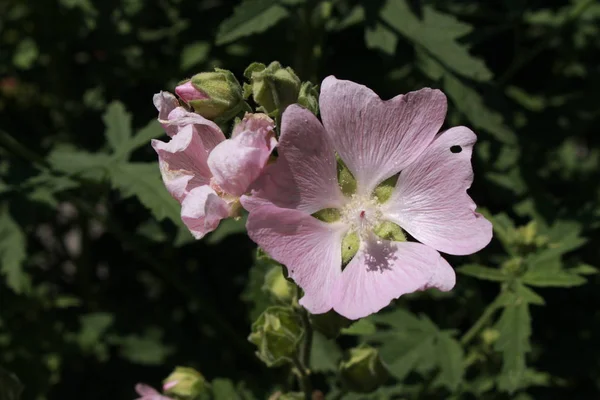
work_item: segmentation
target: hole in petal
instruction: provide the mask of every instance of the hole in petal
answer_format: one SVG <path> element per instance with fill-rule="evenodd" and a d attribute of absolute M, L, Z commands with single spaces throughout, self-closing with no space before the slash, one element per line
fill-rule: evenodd
<path fill-rule="evenodd" d="M 450 150 L 451 152 L 457 154 L 455 153 L 460 153 L 462 151 L 462 147 L 458 145 L 455 145 L 450 148 Z"/>

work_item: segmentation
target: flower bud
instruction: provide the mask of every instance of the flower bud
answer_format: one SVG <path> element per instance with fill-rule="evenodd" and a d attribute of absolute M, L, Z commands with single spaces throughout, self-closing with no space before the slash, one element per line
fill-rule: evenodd
<path fill-rule="evenodd" d="M 270 269 L 265 276 L 265 281 L 262 289 L 266 292 L 276 301 L 285 304 L 290 304 L 293 296 L 293 284 L 286 279 L 282 271 L 282 267 L 277 265 Z"/>
<path fill-rule="evenodd" d="M 279 62 L 272 62 L 269 66 L 259 63 L 254 63 L 249 66 L 243 74 L 250 81 L 250 85 L 245 87 L 245 93 L 248 97 L 251 92 L 254 100 L 260 106 L 264 112 L 270 114 L 277 110 L 279 114 L 282 114 L 286 107 L 297 102 L 300 90 L 301 82 L 293 70 L 289 67 L 283 68 Z"/>
<path fill-rule="evenodd" d="M 191 400 L 196 398 L 207 391 L 208 388 L 208 384 L 203 376 L 199 372 L 192 368 L 184 367 L 177 367 L 163 382 L 163 389 L 165 393 L 170 396 L 176 396 L 181 399 L 186 400 Z"/>
<path fill-rule="evenodd" d="M 386 382 L 389 376 L 379 357 L 378 350 L 368 345 L 362 345 L 351 350 L 348 359 L 342 362 L 340 366 L 340 371 L 343 382 L 347 388 L 353 391 L 365 393 L 373 391 Z"/>
<path fill-rule="evenodd" d="M 256 321 L 252 324 L 252 332 L 248 339 L 252 343 L 258 347 L 257 356 L 270 367 L 281 365 L 291 360 L 303 335 L 300 318 L 291 307 L 272 306 L 266 309 Z"/>
<path fill-rule="evenodd" d="M 301 87 L 298 98 L 298 103 L 313 113 L 313 114 L 318 115 L 319 111 L 318 99 L 319 93 L 316 86 L 310 82 L 304 82 Z"/>
<path fill-rule="evenodd" d="M 227 121 L 245 109 L 246 105 L 243 99 L 241 86 L 235 77 L 230 71 L 216 68 L 214 72 L 205 72 L 194 75 L 190 80 L 186 81 L 178 86 L 175 91 L 181 99 L 192 107 L 194 111 L 206 118 L 212 120 Z"/>

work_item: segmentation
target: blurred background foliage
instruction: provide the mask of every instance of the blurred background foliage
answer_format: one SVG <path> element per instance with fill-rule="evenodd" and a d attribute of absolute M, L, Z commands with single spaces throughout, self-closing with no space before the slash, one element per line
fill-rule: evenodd
<path fill-rule="evenodd" d="M 273 299 L 262 289 L 271 262 L 255 258 L 255 246 L 244 234 L 243 222 L 227 222 L 203 241 L 193 241 L 179 220 L 179 206 L 164 190 L 149 139 L 163 136 L 152 102 L 153 92 L 172 89 L 178 81 L 215 66 L 230 69 L 240 78 L 248 63 L 277 61 L 293 67 L 301 79 L 317 82 L 331 74 L 368 85 L 385 98 L 426 86 L 441 88 L 450 99 L 447 126 L 466 124 L 479 134 L 473 160 L 476 177 L 471 195 L 495 224 L 495 239 L 484 251 L 469 257 L 448 257 L 459 272 L 457 288 L 447 295 L 432 291 L 406 296 L 379 314 L 347 328 L 335 342 L 318 333 L 313 342 L 313 385 L 329 398 L 468 399 L 597 399 L 600 392 L 600 295 L 598 274 L 600 229 L 600 120 L 600 3 L 592 0 L 494 0 L 490 1 L 318 0 L 48 0 L 32 2 L 0 0 L 0 399 L 18 399 L 23 383 L 22 399 L 127 399 L 135 397 L 133 384 L 142 381 L 157 385 L 177 364 L 195 367 L 214 385 L 214 398 L 266 398 L 276 390 L 289 390 L 287 368 L 266 369 L 247 340 L 251 323 Z M 343 390 L 335 371 L 346 350 L 362 342 L 378 348 L 391 377 L 374 393 L 361 395 Z"/>

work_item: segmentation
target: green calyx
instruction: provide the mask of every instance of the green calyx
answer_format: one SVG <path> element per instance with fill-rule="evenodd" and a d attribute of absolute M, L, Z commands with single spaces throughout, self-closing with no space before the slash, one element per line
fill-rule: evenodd
<path fill-rule="evenodd" d="M 351 172 L 345 164 L 341 158 L 337 157 L 337 169 L 338 183 L 340 188 L 342 192 L 345 196 L 350 196 L 356 193 L 357 187 L 357 183 L 355 178 Z"/>
<path fill-rule="evenodd" d="M 342 243 L 342 269 L 349 263 L 359 250 L 360 244 L 360 238 L 356 232 L 350 232 L 343 238 Z"/>
<path fill-rule="evenodd" d="M 284 68 L 280 63 L 275 61 L 267 66 L 261 63 L 253 63 L 245 70 L 244 75 L 250 82 L 249 84 L 244 86 L 244 95 L 247 99 L 251 94 L 256 103 L 260 105 L 262 110 L 268 114 L 272 114 L 276 111 L 281 115 L 284 109 L 289 105 L 297 102 L 299 96 L 301 85 L 301 81 L 290 67 Z"/>
<path fill-rule="evenodd" d="M 210 386 L 201 373 L 192 368 L 186 367 L 177 367 L 163 382 L 166 387 L 165 394 L 179 398 L 189 400 L 195 399 L 202 394 L 207 392 Z"/>
<path fill-rule="evenodd" d="M 246 104 L 243 98 L 241 86 L 233 74 L 227 70 L 216 68 L 214 72 L 203 72 L 195 75 L 191 78 L 191 82 L 194 87 L 206 95 L 207 99 L 199 99 L 189 101 L 190 106 L 198 113 L 208 119 L 214 120 L 225 121 L 232 119 L 241 112 L 246 109 Z"/>
<path fill-rule="evenodd" d="M 304 332 L 300 318 L 291 307 L 271 306 L 264 311 L 256 321 L 252 324 L 252 332 L 247 339 L 257 347 L 257 355 L 268 367 L 281 365 L 291 361 L 303 336 Z"/>
<path fill-rule="evenodd" d="M 378 225 L 374 229 L 374 234 L 383 239 L 393 241 L 402 242 L 406 241 L 406 237 L 401 227 L 393 222 L 388 221 L 384 221 Z"/>
<path fill-rule="evenodd" d="M 391 196 L 396 185 L 397 181 L 399 177 L 399 174 L 397 174 L 385 180 L 379 185 L 375 189 L 373 193 L 374 198 L 380 203 L 382 204 L 388 201 Z"/>
<path fill-rule="evenodd" d="M 353 391 L 364 393 L 372 392 L 388 380 L 389 374 L 381 360 L 377 349 L 367 345 L 362 345 L 356 348 L 350 349 L 348 357 L 340 365 L 340 374 L 343 382 L 346 387 Z"/>
<path fill-rule="evenodd" d="M 314 217 L 320 220 L 321 221 L 329 223 L 337 221 L 341 218 L 341 213 L 339 209 L 333 208 L 326 208 L 328 209 L 323 209 L 311 215 Z"/>

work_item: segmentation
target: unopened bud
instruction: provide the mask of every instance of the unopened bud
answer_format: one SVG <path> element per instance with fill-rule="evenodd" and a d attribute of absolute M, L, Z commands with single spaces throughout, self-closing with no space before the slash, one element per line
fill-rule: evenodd
<path fill-rule="evenodd" d="M 178 86 L 175 91 L 181 99 L 188 104 L 199 114 L 208 119 L 222 121 L 227 121 L 246 109 L 241 86 L 235 77 L 230 71 L 216 68 L 214 72 L 205 72 L 194 75 L 190 80 L 184 82 Z"/>
<path fill-rule="evenodd" d="M 163 389 L 165 393 L 170 396 L 176 396 L 181 399 L 186 400 L 193 400 L 203 393 L 207 392 L 208 388 L 208 384 L 203 376 L 199 372 L 192 368 L 186 367 L 177 367 L 163 382 Z"/>
<path fill-rule="evenodd" d="M 389 375 L 382 363 L 379 356 L 378 350 L 367 345 L 364 345 L 350 350 L 348 359 L 342 362 L 340 366 L 341 375 L 343 382 L 347 388 L 353 391 L 366 393 L 373 391 L 385 383 L 388 379 Z"/>
<path fill-rule="evenodd" d="M 266 309 L 252 325 L 252 332 L 247 340 L 256 345 L 258 349 L 257 356 L 269 366 L 276 366 L 290 362 L 303 335 L 300 318 L 291 307 L 272 306 Z"/>
<path fill-rule="evenodd" d="M 264 285 L 262 289 L 270 295 L 276 301 L 281 303 L 288 304 L 291 302 L 293 295 L 293 284 L 286 279 L 282 271 L 282 266 L 275 266 L 266 273 Z"/>
<path fill-rule="evenodd" d="M 288 105 L 298 102 L 298 98 L 300 90 L 301 82 L 293 70 L 289 67 L 283 68 L 279 62 L 272 62 L 269 66 L 259 63 L 254 63 L 249 66 L 243 74 L 250 81 L 250 85 L 246 86 L 245 93 L 248 97 L 251 93 L 255 102 L 262 107 L 262 110 L 269 114 L 275 111 L 281 114 Z"/>

